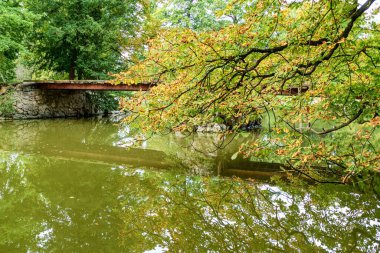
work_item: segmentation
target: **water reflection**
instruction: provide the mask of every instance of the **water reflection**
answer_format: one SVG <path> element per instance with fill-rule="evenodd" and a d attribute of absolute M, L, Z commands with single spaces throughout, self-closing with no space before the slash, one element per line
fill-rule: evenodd
<path fill-rule="evenodd" d="M 123 202 L 128 211 L 123 215 L 126 221 L 123 239 L 129 244 L 137 238 L 139 242 L 153 242 L 175 253 L 185 248 L 191 252 L 258 252 L 269 251 L 292 252 L 316 252 L 320 251 L 337 252 L 350 252 L 354 251 L 377 252 L 379 248 L 380 231 L 379 206 L 377 201 L 367 196 L 349 192 L 348 188 L 340 186 L 333 187 L 329 186 L 311 187 L 306 190 L 300 190 L 295 187 L 277 187 L 257 184 L 236 180 L 225 180 L 205 178 L 169 176 L 156 183 L 155 179 L 139 175 L 143 186 L 133 190 L 133 194 L 125 196 Z"/>
<path fill-rule="evenodd" d="M 133 142 L 129 128 L 106 120 L 91 119 L 93 120 L 64 120 L 24 121 L 4 122 L 0 124 L 0 150 L 7 151 L 16 151 L 29 154 L 42 154 L 48 158 L 91 163 L 106 163 L 110 165 L 124 165 L 142 167 L 153 167 L 159 169 L 180 168 L 190 174 L 205 175 L 237 176 L 247 178 L 268 178 L 276 174 L 284 174 L 280 164 L 275 163 L 251 161 L 240 156 L 230 159 L 238 149 L 241 143 L 245 141 L 251 141 L 258 137 L 258 133 L 244 134 L 222 138 L 218 135 L 206 134 L 199 134 L 189 137 L 185 137 L 172 134 L 157 136 L 141 143 L 141 147 L 129 147 Z"/>
<path fill-rule="evenodd" d="M 118 207 L 118 201 L 114 195 L 118 189 L 118 185 L 113 183 L 118 181 L 118 174 L 111 171 L 107 167 L 97 165 L 85 166 L 74 162 L 56 161 L 49 159 L 11 154 L 2 154 L 0 161 L 1 168 L 0 195 L 0 252 L 94 252 L 99 250 L 117 252 L 119 248 L 115 241 L 118 236 L 118 231 L 115 225 L 120 223 L 119 212 L 114 209 Z"/>
<path fill-rule="evenodd" d="M 291 186 L 283 184 L 270 184 L 216 177 L 202 167 L 200 176 L 192 174 L 186 166 L 175 169 L 164 168 L 169 164 L 178 164 L 170 159 L 173 155 L 180 152 L 178 142 L 172 141 L 160 151 L 157 147 L 163 142 L 148 142 L 143 154 L 136 150 L 129 151 L 111 145 L 120 140 L 119 126 L 101 121 L 85 121 L 81 122 L 67 121 L 36 121 L 28 122 L 1 124 L 0 133 L 0 252 L 147 252 L 151 250 L 174 252 L 269 252 L 273 251 L 288 252 L 378 252 L 380 240 L 380 205 L 374 196 L 358 193 L 348 186 L 321 185 L 317 186 Z M 204 155 L 203 159 L 214 165 L 215 157 Z M 146 160 L 158 160 L 153 163 Z"/>

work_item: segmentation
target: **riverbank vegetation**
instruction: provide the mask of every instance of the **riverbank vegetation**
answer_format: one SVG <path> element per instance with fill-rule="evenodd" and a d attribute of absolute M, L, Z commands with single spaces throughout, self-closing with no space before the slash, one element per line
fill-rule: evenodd
<path fill-rule="evenodd" d="M 14 91 L 14 87 L 10 85 L 1 85 L 0 83 L 0 117 L 7 117 L 11 115 L 15 112 L 14 106 L 14 100 L 13 95 Z"/>

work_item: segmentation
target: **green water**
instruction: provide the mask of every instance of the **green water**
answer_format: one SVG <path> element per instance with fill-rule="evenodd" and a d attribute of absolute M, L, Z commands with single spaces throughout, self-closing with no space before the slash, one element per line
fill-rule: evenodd
<path fill-rule="evenodd" d="M 259 134 L 251 134 L 238 138 L 225 148 L 218 150 L 214 146 L 227 144 L 228 139 L 223 142 L 215 135 L 200 135 L 189 137 L 170 135 L 156 136 L 142 143 L 136 148 L 128 149 L 131 134 L 128 128 L 106 120 L 91 119 L 87 120 L 56 120 L 0 122 L 0 252 L 379 252 L 380 242 L 380 205 L 375 196 L 357 192 L 349 186 L 331 185 L 308 186 L 267 183 L 267 179 L 273 175 L 282 175 L 277 164 L 249 162 L 240 158 L 230 160 L 236 148 L 243 140 L 258 138 Z M 247 180 L 241 178 L 252 178 L 256 180 Z"/>

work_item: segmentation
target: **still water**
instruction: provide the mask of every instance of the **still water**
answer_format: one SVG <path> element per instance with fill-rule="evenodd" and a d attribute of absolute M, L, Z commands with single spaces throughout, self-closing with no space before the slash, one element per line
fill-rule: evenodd
<path fill-rule="evenodd" d="M 0 252 L 378 252 L 380 248 L 380 205 L 375 196 L 358 192 L 349 186 L 333 185 L 292 185 L 267 181 L 270 176 L 277 175 L 281 177 L 278 164 L 246 161 L 240 158 L 231 159 L 239 144 L 246 139 L 258 138 L 258 134 L 248 134 L 235 139 L 224 149 L 215 149 L 218 145 L 224 147 L 228 140 L 223 143 L 217 135 L 200 135 L 188 137 L 172 135 L 155 136 L 133 148 L 128 148 L 131 144 L 131 133 L 128 127 L 105 119 L 18 121 L 0 122 Z"/>

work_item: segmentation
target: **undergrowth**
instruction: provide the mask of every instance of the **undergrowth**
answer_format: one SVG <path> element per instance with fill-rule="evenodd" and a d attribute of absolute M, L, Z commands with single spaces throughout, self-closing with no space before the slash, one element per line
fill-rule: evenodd
<path fill-rule="evenodd" d="M 14 88 L 10 86 L 2 85 L 0 85 L 0 117 L 10 117 L 15 112 L 14 105 Z"/>

